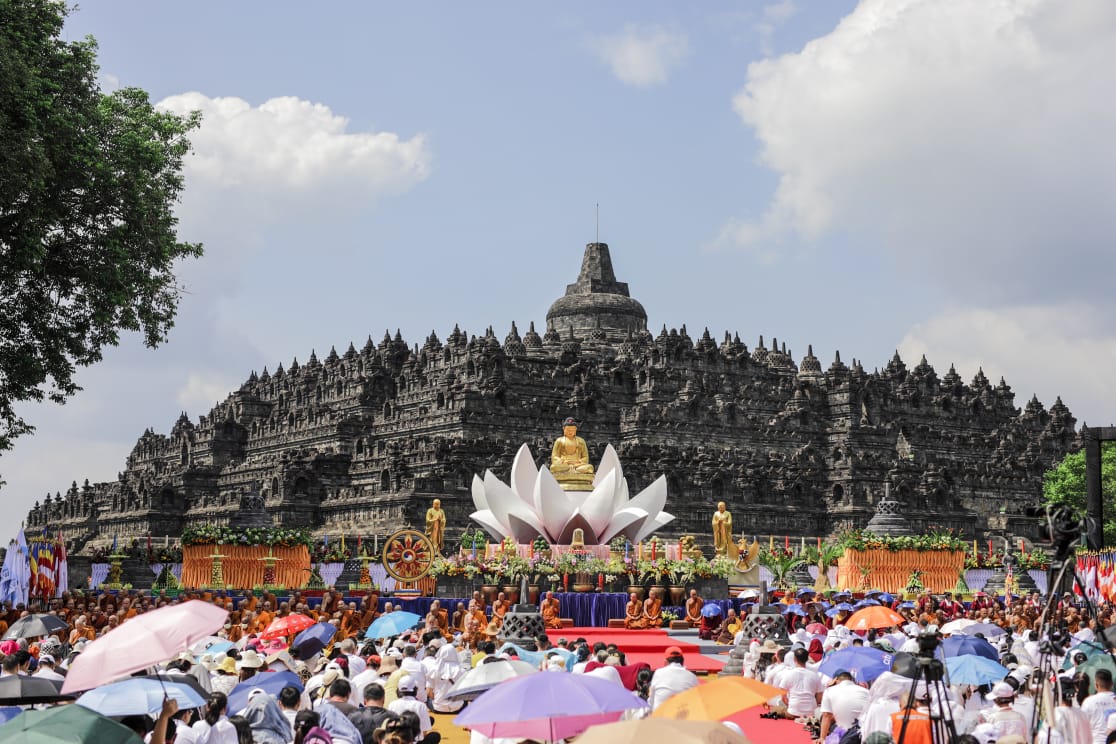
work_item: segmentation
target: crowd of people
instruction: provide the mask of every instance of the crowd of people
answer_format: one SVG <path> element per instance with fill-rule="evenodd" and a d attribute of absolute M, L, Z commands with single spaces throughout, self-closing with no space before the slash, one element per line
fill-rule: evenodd
<path fill-rule="evenodd" d="M 196 598 L 219 605 L 230 614 L 217 638 L 233 645 L 213 653 L 202 647 L 165 661 L 167 675 L 189 675 L 209 696 L 205 708 L 178 710 L 171 700 L 158 715 L 129 717 L 123 721 L 150 741 L 208 744 L 439 743 L 438 718 L 456 714 L 464 703 L 449 692 L 470 669 L 505 659 L 518 659 L 543 672 L 587 674 L 624 686 L 647 701 L 652 712 L 672 696 L 699 684 L 679 646 L 667 648 L 661 667 L 626 660 L 622 646 L 560 638 L 552 648 L 548 636 L 539 636 L 536 651 L 501 642 L 500 627 L 511 603 L 502 595 L 488 608 L 479 594 L 449 611 L 434 601 L 422 621 L 401 635 L 367 640 L 366 631 L 379 616 L 400 609 L 371 597 L 346 603 L 338 592 L 327 592 L 315 606 L 297 593 L 283 602 L 271 595 L 187 593 L 175 598 L 137 592 L 124 595 L 66 593 L 48 610 L 69 626 L 46 637 L 0 643 L 0 676 L 31 675 L 61 682 L 70 663 L 95 639 L 164 604 Z M 791 645 L 746 636 L 742 615 L 704 612 L 705 600 L 691 592 L 684 618 L 704 636 L 745 648 L 744 676 L 761 680 L 783 691 L 768 702 L 768 714 L 809 724 L 820 744 L 879 744 L 900 739 L 921 744 L 946 741 L 931 735 L 936 719 L 947 717 L 967 744 L 1116 744 L 1116 700 L 1110 669 L 1086 664 L 1100 652 L 1096 635 L 1113 620 L 1111 607 L 1102 607 L 1094 620 L 1069 593 L 1053 603 L 1048 621 L 1073 639 L 1053 657 L 1043 653 L 1038 624 L 1045 605 L 1036 593 L 1007 603 L 981 595 L 970 603 L 928 594 L 907 604 L 879 591 L 857 601 L 890 606 L 905 622 L 864 632 L 849 630 L 841 595 L 820 598 L 806 591 L 785 597 Z M 940 634 L 964 618 L 977 624 L 1007 673 L 980 685 L 917 684 L 902 666 L 904 655 L 918 653 L 920 640 Z M 293 637 L 266 640 L 260 636 L 272 623 L 294 613 L 330 626 L 329 641 L 310 652 L 289 645 Z M 855 647 L 873 647 L 893 656 L 895 667 L 865 681 L 852 669 L 822 670 L 833 653 Z M 1035 739 L 1032 724 L 1037 701 L 1049 688 L 1058 704 Z M 292 671 L 302 683 L 271 691 L 255 686 L 271 671 Z M 29 611 L 25 607 L 2 608 L 0 633 Z M 245 702 L 229 707 L 238 690 L 248 692 Z M 634 620 L 636 597 L 628 609 Z"/>

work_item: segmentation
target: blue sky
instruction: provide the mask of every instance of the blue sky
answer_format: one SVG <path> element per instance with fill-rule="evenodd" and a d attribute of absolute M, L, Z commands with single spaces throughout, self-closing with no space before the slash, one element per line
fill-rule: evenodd
<path fill-rule="evenodd" d="M 104 88 L 138 85 L 169 110 L 203 110 L 180 212 L 182 238 L 206 243 L 206 257 L 181 267 L 188 290 L 168 345 L 149 352 L 133 337 L 78 377 L 86 390 L 65 406 L 31 406 L 22 411 L 40 429 L 0 460 L 6 497 L 17 513 L 71 481 L 114 479 L 134 441 L 148 426 L 165 433 L 183 409 L 195 420 L 254 370 L 399 329 L 412 344 L 434 329 L 443 340 L 457 322 L 471 333 L 543 324 L 547 307 L 576 276 L 583 245 L 593 240 L 595 204 L 618 274 L 649 312 L 649 325 L 738 332 L 749 345 L 774 334 L 801 358 L 809 343 L 826 363 L 837 349 L 871 369 L 885 364 L 897 347 L 911 366 L 923 352 L 942 375 L 953 362 L 968 380 L 981 364 L 993 380 L 1005 375 L 1021 407 L 1034 392 L 1047 407 L 1059 393 L 1079 418 L 1100 425 L 1116 420 L 1110 371 L 1116 364 L 1109 283 L 1116 216 L 1116 155 L 1109 141 L 1116 122 L 1116 4 L 1094 1 L 845 0 L 714 3 L 410 4 L 253 2 L 172 4 L 116 1 L 84 3 L 65 27 L 68 37 L 96 36 Z"/>

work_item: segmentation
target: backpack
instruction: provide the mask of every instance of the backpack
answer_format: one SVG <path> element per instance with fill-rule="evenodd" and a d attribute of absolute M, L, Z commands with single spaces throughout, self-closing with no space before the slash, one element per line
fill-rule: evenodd
<path fill-rule="evenodd" d="M 861 744 L 861 734 L 859 721 L 856 721 L 848 728 L 840 739 L 839 744 Z"/>

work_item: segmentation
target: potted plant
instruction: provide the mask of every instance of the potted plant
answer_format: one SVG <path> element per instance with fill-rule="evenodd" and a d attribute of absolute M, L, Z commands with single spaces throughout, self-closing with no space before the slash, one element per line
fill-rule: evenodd
<path fill-rule="evenodd" d="M 794 589 L 791 577 L 794 570 L 805 563 L 803 559 L 789 550 L 778 548 L 774 550 L 761 550 L 759 559 L 761 564 L 771 573 L 773 582 L 777 588 L 787 591 Z"/>

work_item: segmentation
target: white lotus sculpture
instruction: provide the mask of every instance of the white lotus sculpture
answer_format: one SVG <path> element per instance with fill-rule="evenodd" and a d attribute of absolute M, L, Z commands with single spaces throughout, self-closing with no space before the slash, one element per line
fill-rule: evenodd
<path fill-rule="evenodd" d="M 674 519 L 673 515 L 662 511 L 667 497 L 666 479 L 662 476 L 633 498 L 629 498 L 628 486 L 615 450 L 609 444 L 595 473 L 592 491 L 564 491 L 547 468 L 537 469 L 529 447 L 525 444 L 520 447 L 513 462 L 510 487 L 486 470 L 483 480 L 474 474 L 472 485 L 472 495 L 477 511 L 469 515 L 495 538 L 501 540 L 510 535 L 517 543 L 528 543 L 541 535 L 553 544 L 570 544 L 575 529 L 582 528 L 586 545 L 604 544 L 620 534 L 637 544 Z"/>

